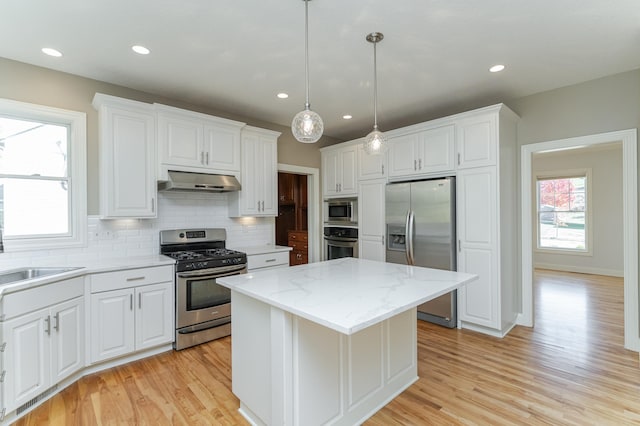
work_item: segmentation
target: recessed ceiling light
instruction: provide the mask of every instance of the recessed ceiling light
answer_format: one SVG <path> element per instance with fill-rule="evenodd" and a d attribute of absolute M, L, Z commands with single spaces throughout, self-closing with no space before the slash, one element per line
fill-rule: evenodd
<path fill-rule="evenodd" d="M 346 120 L 349 120 L 353 118 L 352 115 L 350 115 L 346 114 L 348 115 L 343 115 L 343 117 L 342 118 Z"/>
<path fill-rule="evenodd" d="M 290 96 L 286 93 L 282 92 L 277 94 L 277 97 L 281 99 L 285 99 L 289 97 Z"/>
<path fill-rule="evenodd" d="M 505 66 L 500 64 L 496 64 L 498 65 L 495 65 L 490 68 L 489 69 L 490 72 L 494 73 L 499 72 L 505 69 Z"/>
<path fill-rule="evenodd" d="M 150 53 L 150 50 L 147 48 L 143 46 L 139 45 L 134 45 L 133 47 L 132 45 L 132 50 L 137 53 L 142 55 L 146 55 Z"/>
<path fill-rule="evenodd" d="M 61 57 L 62 55 L 63 54 L 59 51 L 55 49 L 51 48 L 42 48 L 41 51 L 46 54 L 50 56 L 57 57 Z"/>

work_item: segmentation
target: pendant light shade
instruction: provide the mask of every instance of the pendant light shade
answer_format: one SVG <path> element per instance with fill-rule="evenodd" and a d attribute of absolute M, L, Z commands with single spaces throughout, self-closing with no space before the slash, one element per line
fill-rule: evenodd
<path fill-rule="evenodd" d="M 310 109 L 309 94 L 308 37 L 308 2 L 312 0 L 303 0 L 305 3 L 305 78 L 306 96 L 305 109 L 294 116 L 291 126 L 292 132 L 297 141 L 304 143 L 314 143 L 319 140 L 323 133 L 323 122 L 321 117 L 315 112 Z"/>
<path fill-rule="evenodd" d="M 373 131 L 366 136 L 364 143 L 364 149 L 367 154 L 371 155 L 375 155 L 384 153 L 388 147 L 387 141 L 385 136 L 382 132 L 378 130 L 377 119 L 377 65 L 376 44 L 384 38 L 383 34 L 378 32 L 374 32 L 366 36 L 367 41 L 373 44 L 374 50 L 374 124 Z"/>

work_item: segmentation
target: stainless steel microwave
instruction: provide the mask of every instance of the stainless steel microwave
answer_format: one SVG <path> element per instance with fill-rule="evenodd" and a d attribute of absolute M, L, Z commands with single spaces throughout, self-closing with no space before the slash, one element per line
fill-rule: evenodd
<path fill-rule="evenodd" d="M 325 223 L 333 223 L 346 225 L 353 224 L 353 225 L 357 224 L 358 211 L 357 210 L 357 198 L 344 198 L 342 199 L 330 199 L 325 201 Z"/>

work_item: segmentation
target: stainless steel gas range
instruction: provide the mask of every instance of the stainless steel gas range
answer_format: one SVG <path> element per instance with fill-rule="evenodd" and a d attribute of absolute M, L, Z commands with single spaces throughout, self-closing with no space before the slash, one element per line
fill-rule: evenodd
<path fill-rule="evenodd" d="M 247 273 L 247 259 L 245 253 L 226 249 L 226 230 L 219 228 L 206 228 L 202 229 L 185 229 L 160 231 L 160 253 L 176 259 L 176 287 L 175 291 L 176 309 L 176 331 L 174 349 L 179 350 L 222 337 L 231 335 L 231 323 L 230 290 L 216 283 L 216 278 Z"/>

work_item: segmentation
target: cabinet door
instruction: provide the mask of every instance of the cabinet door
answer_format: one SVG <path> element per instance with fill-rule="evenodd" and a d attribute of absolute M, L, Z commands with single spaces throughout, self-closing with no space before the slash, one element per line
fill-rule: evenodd
<path fill-rule="evenodd" d="M 420 135 L 421 153 L 418 163 L 418 168 L 421 173 L 431 173 L 454 172 L 455 168 L 455 130 L 453 125 L 423 131 Z"/>
<path fill-rule="evenodd" d="M 389 141 L 388 166 L 389 166 L 389 176 L 396 177 L 409 176 L 418 173 L 418 159 L 420 156 L 420 137 L 419 133 L 415 133 L 391 138 Z"/>
<path fill-rule="evenodd" d="M 134 348 L 134 289 L 125 289 L 91 294 L 91 359 L 93 363 L 105 360 L 133 352 Z"/>
<path fill-rule="evenodd" d="M 357 146 L 350 146 L 342 149 L 340 152 L 340 158 L 339 162 L 340 168 L 338 175 L 340 177 L 339 184 L 339 195 L 357 195 Z"/>
<path fill-rule="evenodd" d="M 155 171 L 156 162 L 155 147 L 155 123 L 153 114 L 149 111 L 138 110 L 133 106 L 128 110 L 103 105 L 100 117 L 101 134 L 100 145 L 100 172 L 101 194 L 100 207 L 102 218 L 134 218 L 155 217 L 156 182 Z"/>
<path fill-rule="evenodd" d="M 207 164 L 205 162 L 204 141 L 204 128 L 203 123 L 199 120 L 194 118 L 184 117 L 177 114 L 161 113 L 158 114 L 158 140 L 162 148 L 162 163 L 174 165 L 179 165 L 197 167 L 203 167 Z"/>
<path fill-rule="evenodd" d="M 5 369 L 5 408 L 9 412 L 33 398 L 44 391 L 51 385 L 50 378 L 50 318 L 48 308 L 25 315 L 10 320 L 3 325 L 3 332 L 6 342 L 4 369 Z"/>
<path fill-rule="evenodd" d="M 491 114 L 461 119 L 456 125 L 456 131 L 458 155 L 458 168 L 461 169 L 496 165 L 497 143 L 496 114 Z"/>
<path fill-rule="evenodd" d="M 359 242 L 359 257 L 365 259 L 383 261 L 385 260 L 385 246 L 384 242 L 385 226 L 385 191 L 386 179 L 378 179 L 374 180 L 361 182 L 359 186 L 358 202 Z"/>
<path fill-rule="evenodd" d="M 326 151 L 321 154 L 322 158 L 323 191 L 323 195 L 326 197 L 336 196 L 338 193 L 339 176 L 338 174 L 341 167 L 339 163 L 340 159 L 340 153 L 337 151 Z"/>
<path fill-rule="evenodd" d="M 266 216 L 276 216 L 278 212 L 277 195 L 277 141 L 262 138 L 260 146 L 260 159 L 261 167 L 257 168 L 260 173 L 259 178 L 261 182 L 261 194 L 262 208 L 261 215 Z"/>
<path fill-rule="evenodd" d="M 135 349 L 139 350 L 167 343 L 173 341 L 174 332 L 173 321 L 173 285 L 171 282 L 163 283 L 136 288 L 135 295 L 136 303 L 135 328 Z"/>
<path fill-rule="evenodd" d="M 368 155 L 364 150 L 363 145 L 358 145 L 358 181 L 373 179 L 377 179 L 385 177 L 385 170 L 387 155 L 386 153 L 381 155 Z"/>
<path fill-rule="evenodd" d="M 459 171 L 457 176 L 458 224 L 459 251 L 458 256 L 458 270 L 478 275 L 479 279 L 462 288 L 459 293 L 460 320 L 492 328 L 499 328 L 500 322 L 498 293 L 499 287 L 497 265 L 497 235 L 496 228 L 497 224 L 496 215 L 497 202 L 496 171 L 494 167 L 481 168 Z"/>
<path fill-rule="evenodd" d="M 385 262 L 386 258 L 386 252 L 385 248 L 384 237 L 375 238 L 371 238 L 359 237 L 359 258 L 383 262 Z"/>
<path fill-rule="evenodd" d="M 59 304 L 51 309 L 52 323 L 51 355 L 52 377 L 52 382 L 57 383 L 61 381 L 84 366 L 84 299 L 81 297 Z"/>
<path fill-rule="evenodd" d="M 204 128 L 204 153 L 205 166 L 212 169 L 236 172 L 240 172 L 240 130 L 237 128 L 229 128 L 219 125 L 205 125 Z"/>

